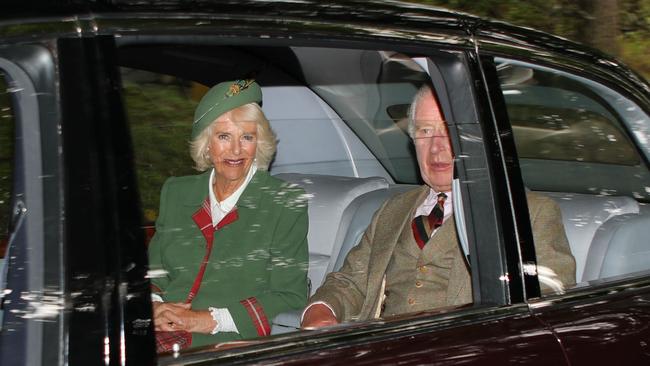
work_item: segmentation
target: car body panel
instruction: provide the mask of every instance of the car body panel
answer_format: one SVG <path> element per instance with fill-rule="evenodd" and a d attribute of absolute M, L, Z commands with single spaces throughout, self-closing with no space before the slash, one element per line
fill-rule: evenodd
<path fill-rule="evenodd" d="M 635 281 L 622 281 L 619 286 L 609 284 L 604 286 L 593 283 L 594 289 L 562 299 L 546 299 L 533 301 L 530 305 L 536 317 L 552 328 L 566 352 L 573 365 L 585 365 L 597 363 L 610 364 L 644 364 L 650 360 L 650 352 L 648 344 L 650 337 L 649 319 L 650 313 L 648 306 L 650 298 L 647 280 L 641 279 Z"/>
<path fill-rule="evenodd" d="M 565 358 L 560 345 L 550 330 L 545 329 L 544 325 L 531 316 L 526 306 L 507 309 L 472 309 L 455 314 L 448 314 L 443 310 L 419 315 L 418 321 L 412 316 L 402 316 L 391 320 L 391 324 L 375 321 L 357 325 L 351 324 L 346 330 L 338 329 L 328 332 L 315 331 L 292 339 L 306 348 L 317 346 L 320 352 L 307 354 L 298 348 L 289 347 L 279 338 L 264 347 L 259 347 L 243 357 L 234 353 L 231 358 L 226 355 L 219 361 L 236 363 L 241 362 L 283 364 L 340 364 L 341 360 L 351 364 L 360 365 L 392 363 L 397 361 L 407 364 L 432 364 L 451 365 L 460 363 L 475 364 L 524 364 L 528 365 L 543 364 L 565 364 Z M 206 349 L 201 352 L 182 354 L 176 358 L 160 360 L 161 365 L 182 363 L 202 365 L 211 364 L 211 354 Z M 275 343 L 279 343 L 276 350 L 272 348 Z"/>

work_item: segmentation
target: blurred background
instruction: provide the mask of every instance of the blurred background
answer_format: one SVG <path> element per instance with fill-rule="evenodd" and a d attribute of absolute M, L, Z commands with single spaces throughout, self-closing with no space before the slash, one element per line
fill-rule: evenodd
<path fill-rule="evenodd" d="M 573 40 L 599 49 L 619 59 L 643 76 L 646 80 L 650 80 L 650 0 L 407 0 L 411 2 L 439 6 L 476 15 L 505 21 L 518 25 L 531 27 Z"/>

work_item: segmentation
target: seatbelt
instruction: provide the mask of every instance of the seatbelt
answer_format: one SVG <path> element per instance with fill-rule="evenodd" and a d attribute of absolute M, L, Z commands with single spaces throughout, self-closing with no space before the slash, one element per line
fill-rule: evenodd
<path fill-rule="evenodd" d="M 452 182 L 452 204 L 458 239 L 468 267 L 471 267 L 470 257 L 467 233 L 462 200 L 462 195 L 460 191 L 460 183 L 458 178 L 454 178 Z M 456 169 L 454 167 L 454 177 L 455 173 Z"/>

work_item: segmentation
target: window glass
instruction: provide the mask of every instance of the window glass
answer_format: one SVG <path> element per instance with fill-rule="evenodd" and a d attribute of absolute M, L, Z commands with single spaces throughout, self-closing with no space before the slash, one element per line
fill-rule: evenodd
<path fill-rule="evenodd" d="M 271 296 L 276 292 L 292 290 L 299 279 L 279 289 L 265 279 L 270 275 L 276 276 L 288 267 L 306 270 L 310 285 L 305 291 L 312 295 L 322 284 L 328 272 L 340 269 L 349 250 L 359 242 L 375 211 L 391 196 L 411 190 L 421 181 L 413 142 L 407 132 L 407 110 L 419 87 L 430 77 L 413 59 L 398 53 L 381 51 L 280 47 L 261 51 L 246 47 L 150 45 L 138 49 L 138 45 L 128 45 L 119 50 L 124 96 L 133 142 L 140 195 L 149 237 L 150 276 L 154 285 L 172 289 L 168 279 L 188 281 L 188 273 L 196 273 L 206 246 L 191 243 L 204 240 L 192 221 L 207 196 L 207 178 L 196 190 L 206 193 L 192 200 L 193 211 L 181 206 L 159 208 L 164 182 L 170 177 L 193 176 L 174 180 L 179 185 L 197 178 L 201 173 L 193 168 L 195 163 L 190 156 L 190 140 L 195 110 L 210 85 L 255 74 L 263 94 L 262 109 L 276 135 L 277 151 L 269 167 L 270 174 L 304 190 L 295 201 L 302 210 L 308 200 L 309 216 L 290 228 L 308 226 L 308 252 L 305 258 L 276 258 L 277 252 L 264 247 L 265 240 L 276 237 L 276 227 L 264 228 L 286 213 L 273 213 L 262 203 L 254 205 L 263 220 L 240 232 L 237 245 L 228 249 L 227 239 L 215 239 L 214 261 L 209 264 L 223 272 L 237 266 L 237 281 L 212 278 L 215 287 L 230 286 L 229 294 L 254 285 L 259 287 L 261 308 L 268 309 L 282 305 L 284 310 L 303 310 L 305 298 L 299 306 L 287 307 Z M 431 309 L 451 303 L 456 304 L 471 302 L 469 273 L 465 271 L 456 285 L 463 288 L 462 296 L 448 301 L 442 296 L 418 300 L 416 309 L 407 291 L 399 291 L 403 277 L 393 276 L 387 286 L 393 289 L 393 298 L 405 299 L 406 308 L 393 302 L 384 308 L 387 316 Z M 441 270 L 419 262 L 408 252 L 400 252 L 411 267 L 420 269 L 410 274 L 410 285 L 421 293 L 438 282 L 426 280 L 425 276 L 446 276 L 448 268 Z M 248 314 L 238 300 L 225 305 L 241 333 L 237 336 L 220 332 L 211 339 L 198 337 L 196 341 L 218 343 L 227 340 L 258 337 L 241 320 Z M 276 321 L 273 313 L 267 317 L 273 333 L 299 329 L 299 320 L 296 313 Z M 165 301 L 184 301 L 190 288 L 161 293 Z M 168 185 L 166 200 L 194 196 L 195 192 L 176 192 Z M 238 220 L 245 218 L 248 199 L 237 201 Z M 184 255 L 198 256 L 196 260 L 184 263 L 177 261 Z M 249 243 L 245 237 L 264 234 L 260 240 Z M 465 257 L 459 252 L 459 268 L 465 269 Z M 230 169 L 238 164 L 234 156 L 228 155 Z M 279 188 L 269 183 L 259 188 L 263 191 Z M 175 214 L 183 217 L 169 227 L 168 223 Z M 457 246 L 450 245 L 444 249 L 456 255 Z M 219 303 L 201 303 L 197 306 L 219 307 Z M 251 274 L 250 278 L 241 274 L 245 265 Z M 214 271 L 208 267 L 204 276 L 216 276 Z M 285 294 L 286 301 L 294 301 L 294 294 Z M 414 240 L 412 251 L 421 251 Z M 278 203 L 286 192 L 279 192 Z M 297 63 L 300 67 L 283 67 Z M 413 237 L 410 230 L 405 237 Z"/>
<path fill-rule="evenodd" d="M 580 81 L 550 71 L 503 63 L 499 69 L 499 73 L 516 142 L 519 156 L 525 158 L 602 163 L 625 165 L 637 165 L 640 161 L 639 156 L 634 146 L 621 128 L 620 118 L 600 95 Z"/>
<path fill-rule="evenodd" d="M 194 173 L 189 153 L 189 137 L 191 129 L 191 121 L 198 99 L 205 92 L 206 88 L 196 83 L 192 83 L 172 76 L 127 68 L 122 68 L 123 92 L 135 147 L 135 164 L 145 222 L 152 223 L 157 218 L 160 190 L 164 181 L 171 176 L 180 176 Z"/>
<path fill-rule="evenodd" d="M 646 147 L 641 142 L 648 140 L 649 117 L 642 109 L 625 96 L 598 83 L 565 72 L 500 58 L 497 62 L 499 75 L 525 184 L 536 194 L 551 198 L 558 207 L 576 267 L 576 283 L 615 278 L 650 269 L 649 245 L 647 238 L 650 233 L 650 175 L 643 158 Z M 541 269 L 538 273 L 543 285 L 553 285 L 554 274 Z M 550 259 L 549 252 L 544 252 L 537 246 L 539 237 L 535 237 L 539 266 Z M 532 218 L 534 233 L 536 218 Z"/>
<path fill-rule="evenodd" d="M 400 53 L 383 51 L 335 50 L 330 49 L 294 48 L 294 52 L 302 59 L 307 81 L 321 98 L 328 102 L 381 163 L 396 183 L 416 184 L 421 183 L 414 151 L 406 130 L 407 120 L 406 115 L 409 104 L 418 89 L 428 77 L 427 73 L 412 59 Z M 359 72 L 348 72 L 353 65 Z M 327 73 L 317 72 L 324 69 L 332 70 Z"/>
<path fill-rule="evenodd" d="M 264 99 L 262 107 L 280 141 L 276 154 L 269 168 L 272 174 L 292 173 L 321 174 L 355 177 L 385 177 L 390 183 L 421 184 L 413 146 L 407 132 L 407 112 L 410 101 L 419 87 L 428 76 L 411 58 L 392 52 L 380 52 L 307 48 L 293 48 L 292 52 L 299 57 L 303 70 L 300 76 L 307 78 L 308 85 L 297 85 L 295 79 L 275 81 L 275 85 L 262 84 Z M 204 80 L 193 80 L 186 70 L 176 70 L 172 65 L 166 73 L 151 71 L 130 59 L 133 50 L 124 52 L 123 91 L 135 146 L 136 167 L 145 222 L 152 223 L 156 220 L 160 190 L 166 178 L 197 173 L 189 153 L 190 148 L 189 139 L 194 109 L 212 82 Z M 361 62 L 361 69 L 351 81 L 345 63 Z M 266 73 L 278 72 L 273 78 L 280 77 L 282 71 L 266 69 Z M 326 77 L 317 70 L 330 69 Z M 223 77 L 233 80 L 232 74 Z"/>

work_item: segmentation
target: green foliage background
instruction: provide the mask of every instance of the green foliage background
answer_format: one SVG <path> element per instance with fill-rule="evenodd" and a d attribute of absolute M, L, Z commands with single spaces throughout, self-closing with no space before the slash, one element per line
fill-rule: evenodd
<path fill-rule="evenodd" d="M 518 25 L 531 27 L 596 47 L 598 46 L 593 38 L 594 33 L 590 32 L 591 22 L 595 20 L 587 8 L 601 5 L 601 0 L 407 0 L 411 2 L 433 5 L 509 22 Z M 650 0 L 619 0 L 616 2 L 618 9 L 617 17 L 618 21 L 618 52 L 614 55 L 650 81 Z"/>
<path fill-rule="evenodd" d="M 189 151 L 189 139 L 191 132 L 193 114 L 197 103 L 189 97 L 190 90 L 182 85 L 175 83 L 176 79 L 168 79 L 173 82 L 166 83 L 164 77 L 153 82 L 136 83 L 126 78 L 123 83 L 123 93 L 134 146 L 136 171 L 145 221 L 150 222 L 154 221 L 157 215 L 160 190 L 165 180 L 172 176 L 180 176 L 198 173 L 193 168 L 193 163 Z"/>

